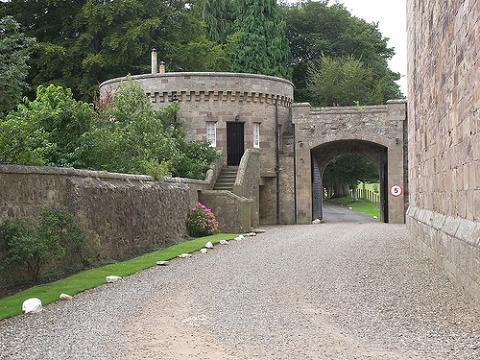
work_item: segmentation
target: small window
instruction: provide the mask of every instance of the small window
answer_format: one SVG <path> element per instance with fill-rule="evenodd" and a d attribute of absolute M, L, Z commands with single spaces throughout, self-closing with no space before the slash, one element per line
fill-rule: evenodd
<path fill-rule="evenodd" d="M 253 126 L 253 147 L 256 148 L 260 148 L 260 124 L 258 123 L 254 123 Z"/>
<path fill-rule="evenodd" d="M 210 147 L 216 147 L 216 122 L 207 122 L 207 141 Z"/>

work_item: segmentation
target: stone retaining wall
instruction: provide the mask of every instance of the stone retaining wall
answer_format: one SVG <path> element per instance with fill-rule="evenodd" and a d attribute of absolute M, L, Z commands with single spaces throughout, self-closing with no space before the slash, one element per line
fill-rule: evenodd
<path fill-rule="evenodd" d="M 0 165 L 0 219 L 22 217 L 37 219 L 42 207 L 46 205 L 71 212 L 79 219 L 88 236 L 88 246 L 98 259 L 124 259 L 141 253 L 155 246 L 165 246 L 166 242 L 187 236 L 186 220 L 190 210 L 198 200 L 198 190 L 209 189 L 212 185 L 207 181 L 184 179 L 169 179 L 165 181 L 156 181 L 148 176 L 120 174 L 60 168 L 16 166 Z"/>
<path fill-rule="evenodd" d="M 227 232 L 240 233 L 252 231 L 254 225 L 251 220 L 254 218 L 255 207 L 254 200 L 245 198 L 237 195 L 232 192 L 224 190 L 207 190 L 199 192 L 199 200 L 211 209 L 213 210 L 220 225 L 220 230 L 223 232 Z"/>

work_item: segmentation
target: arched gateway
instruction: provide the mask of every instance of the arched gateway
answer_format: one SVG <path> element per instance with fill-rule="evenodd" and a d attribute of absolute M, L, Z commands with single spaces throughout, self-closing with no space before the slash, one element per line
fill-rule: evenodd
<path fill-rule="evenodd" d="M 340 155 L 351 153 L 358 153 L 366 156 L 377 165 L 380 176 L 381 212 L 383 221 L 391 223 L 404 223 L 406 205 L 407 173 L 406 135 L 406 101 L 389 101 L 387 105 L 383 106 L 312 108 L 309 104 L 294 104 L 292 120 L 295 127 L 295 141 L 296 145 L 295 158 L 296 162 L 297 222 L 302 223 L 308 223 L 312 218 L 322 218 L 322 178 L 326 165 L 334 158 Z M 397 184 L 404 191 L 400 194 L 392 194 L 390 190 Z"/>
<path fill-rule="evenodd" d="M 309 104 L 293 104 L 293 84 L 287 80 L 254 74 L 216 73 L 153 73 L 131 77 L 143 88 L 155 107 L 160 108 L 173 101 L 180 102 L 178 120 L 191 140 L 209 141 L 223 155 L 207 186 L 203 185 L 199 192 L 199 199 L 220 213 L 228 231 L 242 231 L 258 224 L 280 224 L 309 223 L 315 218 L 322 217 L 321 174 L 325 166 L 333 157 L 346 152 L 359 152 L 368 156 L 377 163 L 384 180 L 382 187 L 383 193 L 384 221 L 403 224 L 405 211 L 404 194 L 394 198 L 386 192 L 395 183 L 405 188 L 405 102 L 391 102 L 384 106 L 322 108 L 311 108 Z M 104 82 L 100 87 L 101 97 L 107 101 L 125 78 L 119 78 Z"/>

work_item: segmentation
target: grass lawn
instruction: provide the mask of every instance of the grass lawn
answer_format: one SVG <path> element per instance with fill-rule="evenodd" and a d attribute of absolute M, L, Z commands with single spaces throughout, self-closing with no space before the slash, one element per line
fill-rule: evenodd
<path fill-rule="evenodd" d="M 379 207 L 375 204 L 368 201 L 363 200 L 359 199 L 356 203 L 352 198 L 348 197 L 342 197 L 344 198 L 332 199 L 327 200 L 329 201 L 347 207 L 351 207 L 353 211 L 366 215 L 372 218 L 376 216 L 378 221 L 380 218 L 380 211 Z"/>
<path fill-rule="evenodd" d="M 380 187 L 380 184 L 378 183 L 365 183 L 365 186 L 366 190 L 373 191 L 371 192 L 379 191 Z M 363 184 L 364 183 L 360 182 L 357 187 L 357 189 L 363 189 Z"/>
<path fill-rule="evenodd" d="M 33 287 L 10 296 L 0 298 L 0 320 L 21 314 L 21 308 L 23 301 L 29 298 L 39 298 L 44 305 L 57 301 L 61 292 L 72 296 L 86 290 L 94 288 L 105 283 L 105 277 L 109 275 L 113 275 L 125 277 L 151 267 L 155 266 L 157 261 L 172 259 L 183 253 L 192 253 L 199 250 L 210 240 L 214 245 L 223 239 L 230 240 L 237 236 L 236 234 L 216 234 L 213 235 L 179 243 L 170 247 L 148 253 L 133 259 L 93 269 L 82 271 L 63 279 L 54 282 Z"/>

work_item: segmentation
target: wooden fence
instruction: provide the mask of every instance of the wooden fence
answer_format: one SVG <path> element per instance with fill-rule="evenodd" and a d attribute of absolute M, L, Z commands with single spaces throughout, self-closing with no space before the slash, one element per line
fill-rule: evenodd
<path fill-rule="evenodd" d="M 367 189 L 357 189 L 357 195 L 358 199 L 362 199 L 373 203 L 379 205 L 380 203 L 380 196 L 379 194 L 374 192 Z M 353 190 L 350 190 L 350 197 L 354 198 L 354 195 Z"/>

